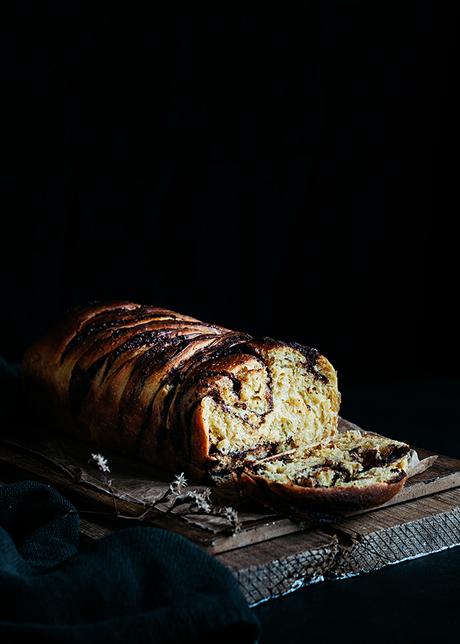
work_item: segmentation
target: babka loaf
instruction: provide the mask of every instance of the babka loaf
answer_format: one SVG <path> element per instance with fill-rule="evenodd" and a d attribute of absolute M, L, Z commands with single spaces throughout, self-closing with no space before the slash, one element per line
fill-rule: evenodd
<path fill-rule="evenodd" d="M 359 467 L 349 466 L 349 476 L 336 476 L 338 465 L 327 474 L 333 460 L 326 446 L 336 440 L 340 399 L 335 371 L 330 362 L 315 349 L 265 338 L 259 339 L 164 309 L 127 302 L 94 304 L 72 312 L 56 329 L 29 349 L 24 357 L 23 370 L 26 389 L 36 409 L 57 428 L 171 471 L 186 470 L 192 477 L 223 476 L 237 472 L 241 485 L 249 490 L 261 479 L 278 492 L 280 487 L 298 497 L 300 488 L 308 500 L 327 490 L 358 490 L 363 500 L 370 485 L 379 485 L 379 502 L 394 494 L 405 481 L 404 454 L 399 460 L 369 459 L 369 454 L 381 447 L 372 445 L 363 457 L 358 444 L 349 448 L 341 447 L 369 476 L 356 477 Z M 409 446 L 393 445 L 403 451 Z"/>

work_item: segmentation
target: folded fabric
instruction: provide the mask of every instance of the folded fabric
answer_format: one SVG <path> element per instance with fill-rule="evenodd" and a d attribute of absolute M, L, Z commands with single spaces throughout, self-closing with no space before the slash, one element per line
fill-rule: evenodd
<path fill-rule="evenodd" d="M 240 644 L 258 642 L 260 629 L 257 619 L 246 603 L 231 572 L 188 540 L 169 531 L 148 527 L 126 528 L 94 543 L 79 545 L 79 516 L 73 505 L 50 486 L 32 480 L 19 483 L 0 486 L 0 642 L 7 644 L 19 642 L 99 643 L 196 642 L 236 642 Z M 17 400 L 18 371 L 0 359 L 0 433 Z"/>
<path fill-rule="evenodd" d="M 49 486 L 32 481 L 0 487 L 0 641 L 10 643 L 27 641 L 84 643 L 107 642 L 234 642 L 257 642 L 259 632 L 258 622 L 244 600 L 231 573 L 197 546 L 180 536 L 164 530 L 146 527 L 128 528 L 85 547 L 79 547 L 79 517 L 71 503 Z"/>

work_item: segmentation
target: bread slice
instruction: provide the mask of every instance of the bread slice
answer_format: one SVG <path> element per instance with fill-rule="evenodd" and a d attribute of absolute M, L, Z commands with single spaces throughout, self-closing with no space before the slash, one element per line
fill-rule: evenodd
<path fill-rule="evenodd" d="M 376 506 L 386 502 L 401 490 L 406 482 L 410 448 L 407 444 L 369 433 L 354 430 L 336 434 L 330 440 L 312 447 L 304 447 L 286 454 L 260 461 L 248 462 L 238 477 L 239 485 L 249 494 L 267 499 L 267 492 L 289 502 L 302 511 L 329 514 L 349 512 Z"/>

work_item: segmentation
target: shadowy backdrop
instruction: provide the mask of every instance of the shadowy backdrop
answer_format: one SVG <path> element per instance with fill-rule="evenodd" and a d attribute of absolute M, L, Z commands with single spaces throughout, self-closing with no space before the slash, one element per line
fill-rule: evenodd
<path fill-rule="evenodd" d="M 0 8 L 1 97 L 0 119 L 0 354 L 13 362 L 69 306 L 95 299 L 125 298 L 165 306 L 238 329 L 314 345 L 338 367 L 345 416 L 366 427 L 458 457 L 458 240 L 451 223 L 460 210 L 459 196 L 458 3 L 326 0 L 316 2 L 212 3 L 139 3 L 18 3 Z M 322 641 L 355 641 L 357 632 L 372 632 L 374 641 L 388 636 L 374 607 L 384 604 L 386 624 L 397 624 L 394 637 L 419 641 L 456 627 L 452 603 L 459 578 L 459 554 L 455 550 L 345 582 L 319 584 L 256 609 L 263 623 L 262 642 L 305 641 L 305 633 Z M 343 630 L 343 616 L 355 629 Z"/>
<path fill-rule="evenodd" d="M 457 241 L 449 222 L 458 207 L 459 102 L 455 91 L 458 78 L 455 6 L 429 2 L 400 3 L 396 9 L 385 3 L 327 1 L 235 6 L 180 2 L 151 7 L 31 3 L 1 11 L 2 70 L 0 195 L 2 278 L 0 353 L 13 361 L 66 307 L 89 300 L 123 298 L 170 307 L 215 322 L 258 334 L 297 340 L 317 347 L 335 363 L 343 384 L 457 377 Z"/>

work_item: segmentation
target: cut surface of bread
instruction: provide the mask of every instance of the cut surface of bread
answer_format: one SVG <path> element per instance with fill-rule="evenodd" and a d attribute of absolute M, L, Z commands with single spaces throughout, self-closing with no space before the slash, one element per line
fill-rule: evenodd
<path fill-rule="evenodd" d="M 328 487 L 364 486 L 371 484 L 400 480 L 407 469 L 409 448 L 407 444 L 372 434 L 353 431 L 337 434 L 331 441 L 298 451 L 287 456 L 254 465 L 254 472 L 270 481 L 287 484 L 291 483 L 304 487 Z"/>
<path fill-rule="evenodd" d="M 336 374 L 329 362 L 321 355 L 305 355 L 306 349 L 265 341 L 261 342 L 252 342 L 241 350 L 254 352 L 254 356 L 238 360 L 230 358 L 221 362 L 221 368 L 228 370 L 215 378 L 213 391 L 203 397 L 195 412 L 195 420 L 206 428 L 206 433 L 209 438 L 209 451 L 217 469 L 231 468 L 250 456 L 259 458 L 292 448 L 315 444 L 333 435 L 337 426 L 339 402 Z"/>
<path fill-rule="evenodd" d="M 407 444 L 370 433 L 363 433 L 355 430 L 337 434 L 327 442 L 318 445 L 289 451 L 286 455 L 248 463 L 239 477 L 243 487 L 253 492 L 257 485 L 298 505 L 303 509 L 322 510 L 326 512 L 344 512 L 372 507 L 388 501 L 402 488 L 407 478 L 410 448 Z"/>

